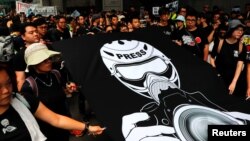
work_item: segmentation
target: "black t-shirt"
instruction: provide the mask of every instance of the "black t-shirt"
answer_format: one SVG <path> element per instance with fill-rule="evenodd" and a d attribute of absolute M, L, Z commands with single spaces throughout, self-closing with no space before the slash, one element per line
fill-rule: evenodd
<path fill-rule="evenodd" d="M 37 96 L 41 102 L 47 107 L 54 112 L 62 115 L 69 116 L 69 114 L 68 110 L 66 106 L 66 95 L 63 90 L 62 86 L 61 81 L 59 83 L 56 77 L 53 73 L 42 74 L 38 74 L 34 72 L 30 71 L 31 75 L 34 79 L 37 85 L 38 96 Z M 54 127 L 47 123 L 38 119 L 37 118 L 38 123 L 43 134 L 47 137 L 48 141 L 68 141 L 69 136 L 69 132 L 66 130 L 61 129 Z M 26 92 L 34 96 L 36 96 L 33 92 L 32 88 L 27 80 L 26 80 L 23 85 L 21 90 L 22 92 Z"/>
<path fill-rule="evenodd" d="M 163 33 L 167 36 L 170 36 L 171 38 L 172 32 L 173 32 L 175 28 L 174 25 L 170 24 L 166 25 L 168 26 L 160 26 L 156 25 L 157 29 L 158 27 L 160 31 L 161 29 L 162 33 Z"/>
<path fill-rule="evenodd" d="M 208 37 L 211 32 L 212 32 L 213 28 L 213 27 L 209 25 L 210 26 L 208 26 L 204 28 L 202 26 L 201 30 L 203 30 L 203 33 L 205 37 Z"/>
<path fill-rule="evenodd" d="M 24 59 L 24 54 L 26 47 L 22 47 L 24 48 L 21 48 L 20 52 L 17 53 L 13 58 L 13 67 L 14 71 L 25 71 L 27 65 Z"/>
<path fill-rule="evenodd" d="M 172 40 L 176 40 L 181 41 L 182 39 L 182 37 L 180 37 L 186 33 L 186 30 L 184 26 L 182 29 L 175 29 L 172 34 L 171 37 Z"/>
<path fill-rule="evenodd" d="M 61 31 L 60 31 L 56 29 L 52 29 L 48 31 L 49 40 L 52 42 L 58 41 L 71 38 L 70 35 L 68 28 L 65 28 L 62 33 Z"/>
<path fill-rule="evenodd" d="M 11 106 L 10 106 L 8 110 L 2 114 L 0 116 L 0 124 L 1 122 L 0 129 L 1 127 L 0 136 L 0 141 L 31 141 L 31 138 L 27 128 L 25 125 L 25 124 L 16 110 Z M 26 94 L 24 94 L 25 99 L 27 100 L 31 108 L 29 110 L 33 113 L 37 110 L 39 103 L 38 99 L 30 95 Z"/>
<path fill-rule="evenodd" d="M 216 56 L 215 65 L 216 63 L 216 68 L 221 75 L 225 81 L 228 86 L 231 82 L 234 76 L 234 75 L 237 65 L 238 60 L 242 60 L 243 62 L 244 58 L 243 53 L 239 53 L 239 41 L 233 44 L 228 44 L 226 40 L 224 40 L 221 48 L 219 54 L 218 51 L 218 45 L 213 49 L 212 53 L 212 57 L 215 58 Z"/>
<path fill-rule="evenodd" d="M 208 44 L 208 41 L 206 36 L 204 35 L 203 30 L 202 30 L 199 28 L 195 29 L 197 30 L 191 31 L 186 30 L 186 32 L 182 32 L 182 35 L 180 35 L 182 39 L 182 46 L 193 54 L 199 56 L 197 57 L 203 58 L 204 53 L 203 52 L 205 44 Z"/>

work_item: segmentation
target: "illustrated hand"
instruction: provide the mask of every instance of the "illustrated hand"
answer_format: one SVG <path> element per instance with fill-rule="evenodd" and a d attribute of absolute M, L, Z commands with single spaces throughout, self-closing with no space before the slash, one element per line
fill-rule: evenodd
<path fill-rule="evenodd" d="M 102 128 L 99 126 L 89 126 L 88 131 L 90 135 L 98 135 L 103 133 L 103 131 L 107 128 Z"/>
<path fill-rule="evenodd" d="M 144 127 L 136 127 L 136 123 L 137 123 L 140 121 L 144 121 L 149 119 L 150 118 L 148 114 L 144 112 L 137 112 L 139 113 L 134 113 L 129 115 L 123 116 L 122 123 L 122 131 L 124 138 L 125 136 L 126 141 L 168 141 L 180 141 L 179 139 L 169 136 L 163 136 L 163 134 L 168 134 L 170 135 L 175 133 L 175 131 L 173 127 L 165 126 L 161 125 L 157 125 Z"/>

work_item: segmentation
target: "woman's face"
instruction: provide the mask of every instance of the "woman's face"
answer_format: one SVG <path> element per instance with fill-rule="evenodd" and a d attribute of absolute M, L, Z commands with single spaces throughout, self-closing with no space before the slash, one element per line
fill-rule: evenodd
<path fill-rule="evenodd" d="M 10 103 L 11 98 L 12 94 L 12 87 L 11 78 L 10 78 L 5 70 L 1 70 L 0 73 L 0 107 L 3 106 L 8 106 Z"/>
<path fill-rule="evenodd" d="M 34 66 L 37 73 L 46 73 L 52 70 L 52 62 L 51 58 L 49 58 L 47 59 L 35 66 Z"/>
<path fill-rule="evenodd" d="M 244 32 L 244 29 L 241 27 L 236 28 L 233 32 L 232 35 L 232 36 L 237 39 L 240 39 L 242 36 Z"/>

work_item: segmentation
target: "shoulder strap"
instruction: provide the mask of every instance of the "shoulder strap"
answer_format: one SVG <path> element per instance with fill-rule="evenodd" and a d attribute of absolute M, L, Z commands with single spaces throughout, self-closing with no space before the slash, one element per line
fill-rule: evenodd
<path fill-rule="evenodd" d="M 27 81 L 30 85 L 34 94 L 37 96 L 38 96 L 38 89 L 37 84 L 33 77 L 31 76 L 30 76 L 26 78 Z"/>
<path fill-rule="evenodd" d="M 51 72 L 52 73 L 55 75 L 58 82 L 59 83 L 61 83 L 61 75 L 59 71 L 55 69 L 52 69 Z"/>
<path fill-rule="evenodd" d="M 223 38 L 222 40 L 220 40 L 218 45 L 217 52 L 219 54 L 221 50 L 224 40 Z"/>
<path fill-rule="evenodd" d="M 31 108 L 28 102 L 27 101 L 21 94 L 17 93 L 15 95 L 17 99 L 21 102 L 29 109 Z"/>

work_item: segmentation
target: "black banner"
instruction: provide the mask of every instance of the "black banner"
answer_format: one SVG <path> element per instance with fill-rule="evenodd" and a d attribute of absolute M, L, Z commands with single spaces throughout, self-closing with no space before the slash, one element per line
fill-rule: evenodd
<path fill-rule="evenodd" d="M 169 38 L 155 29 L 144 29 L 146 30 L 130 33 L 123 33 L 103 34 L 81 37 L 69 40 L 58 42 L 53 45 L 57 50 L 62 52 L 63 57 L 69 70 L 74 80 L 82 86 L 81 90 L 86 96 L 90 104 L 97 116 L 107 128 L 107 130 L 115 141 L 139 141 L 180 140 L 184 141 L 199 140 L 208 140 L 208 125 L 247 125 L 250 119 L 249 112 L 250 103 L 246 101 L 241 101 L 234 97 L 229 95 L 221 79 L 219 79 L 215 70 L 207 63 L 180 47 L 175 46 Z"/>

